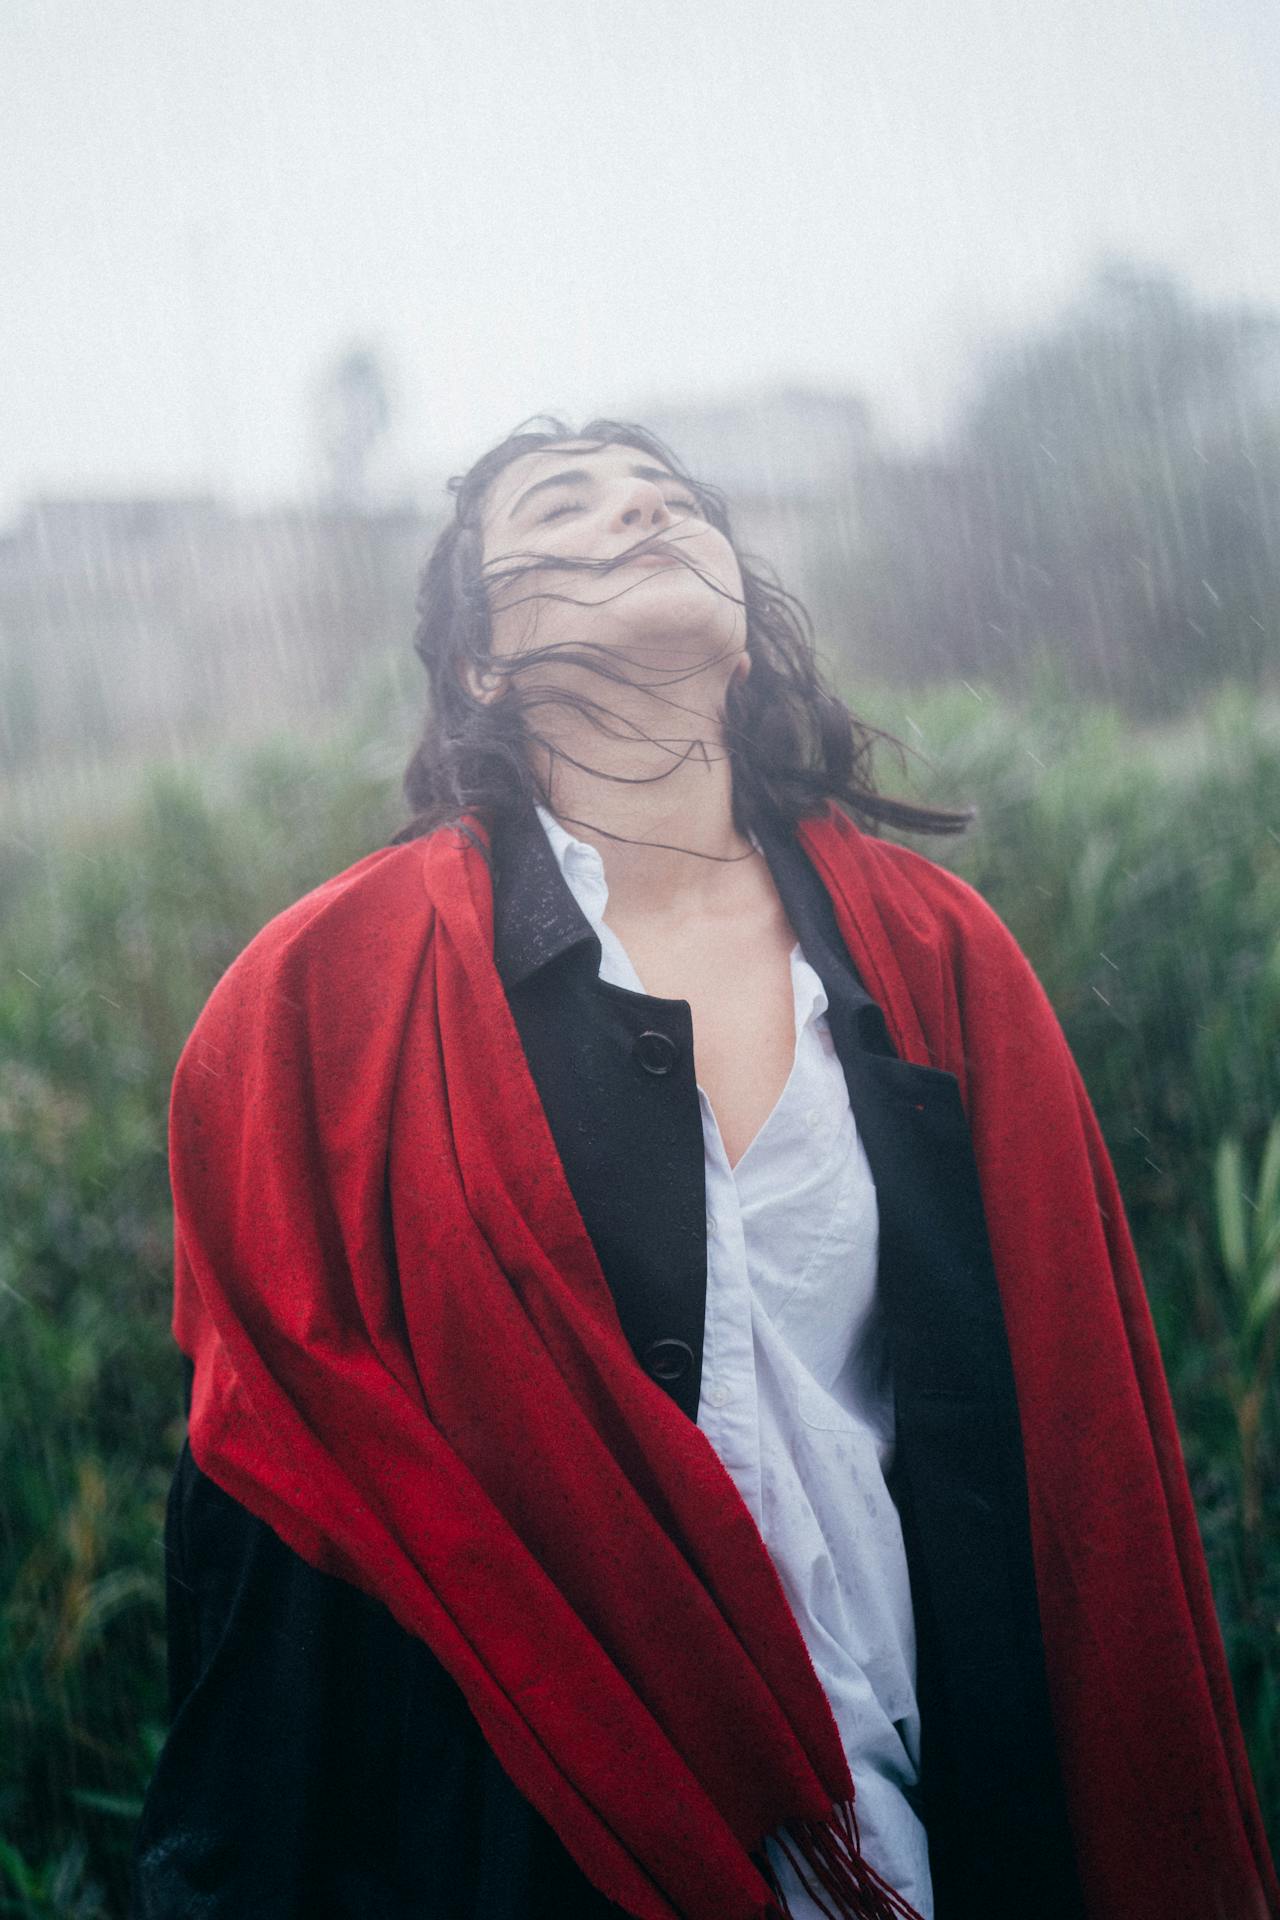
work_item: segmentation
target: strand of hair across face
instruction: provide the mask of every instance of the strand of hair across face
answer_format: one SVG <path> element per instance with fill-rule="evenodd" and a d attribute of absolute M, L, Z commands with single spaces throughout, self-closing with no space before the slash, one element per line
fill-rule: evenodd
<path fill-rule="evenodd" d="M 625 685 L 672 710 L 706 722 L 713 716 L 674 699 L 665 690 L 697 677 L 731 653 L 731 649 L 642 683 L 624 668 L 640 669 L 642 661 L 586 642 L 571 647 L 537 648 L 490 662 L 508 678 L 525 721 L 536 706 L 559 705 L 579 713 L 605 737 L 650 746 L 670 756 L 670 764 L 651 774 L 625 775 L 585 763 L 529 727 L 529 742 L 543 748 L 554 764 L 558 759 L 582 774 L 621 785 L 651 785 L 672 776 L 699 751 L 706 766 L 732 757 L 723 751 L 713 755 L 703 737 L 677 743 L 659 738 L 591 696 L 556 688 L 539 689 L 531 696 L 518 687 L 518 676 L 548 662 L 576 665 L 616 685 Z M 675 844 L 634 838 L 572 816 L 557 814 L 557 818 L 620 844 L 650 847 L 724 864 L 736 864 L 755 855 L 755 846 L 738 855 L 717 855 Z M 671 548 L 673 541 L 655 536 L 607 562 L 568 558 L 559 564 L 576 571 L 609 572 L 658 543 Z M 507 609 L 541 601 L 581 606 L 608 606 L 634 589 L 629 586 L 604 601 L 585 603 L 568 594 L 543 591 L 506 603 Z M 526 564 L 490 570 L 485 583 L 491 589 L 495 581 L 504 584 L 545 567 L 545 558 L 531 555 Z M 743 604 L 681 554 L 677 562 L 735 605 Z"/>
<path fill-rule="evenodd" d="M 744 852 L 736 855 L 718 855 L 665 842 L 637 839 L 602 828 L 591 822 L 560 813 L 548 808 L 562 824 L 582 827 L 605 838 L 622 844 L 672 852 L 721 864 L 736 864 L 758 855 L 761 850 L 753 845 Z"/>

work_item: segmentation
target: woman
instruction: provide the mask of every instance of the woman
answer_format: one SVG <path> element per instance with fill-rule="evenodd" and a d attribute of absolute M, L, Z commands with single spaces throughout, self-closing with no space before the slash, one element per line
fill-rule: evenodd
<path fill-rule="evenodd" d="M 966 886 L 873 830 L 961 823 L 878 795 L 868 777 L 869 736 L 822 686 L 792 603 L 740 558 L 721 503 L 642 429 L 606 421 L 513 434 L 455 484 L 455 514 L 425 569 L 419 635 L 431 712 L 407 779 L 414 827 L 271 923 L 218 987 L 182 1058 L 172 1108 L 179 1342 L 191 1366 L 190 1435 L 169 1508 L 173 1722 L 138 1835 L 137 1915 L 454 1917 L 912 1915 L 948 1920 L 1241 1920 L 1277 1906 L 1154 1338 L 1104 1147 L 1052 1013 L 1008 934 Z"/>

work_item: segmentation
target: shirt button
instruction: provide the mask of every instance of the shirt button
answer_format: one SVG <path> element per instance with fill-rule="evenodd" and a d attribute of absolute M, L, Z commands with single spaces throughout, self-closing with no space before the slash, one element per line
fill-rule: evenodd
<path fill-rule="evenodd" d="M 655 1076 L 663 1076 L 670 1073 L 678 1057 L 678 1046 L 668 1035 L 654 1030 L 648 1030 L 637 1036 L 633 1043 L 632 1052 L 637 1064 L 646 1072 Z"/>
<path fill-rule="evenodd" d="M 805 1125 L 811 1131 L 815 1131 L 821 1126 L 821 1114 L 817 1108 L 806 1111 L 805 1117 Z"/>
<path fill-rule="evenodd" d="M 694 1356 L 692 1348 L 686 1342 L 673 1338 L 664 1338 L 652 1342 L 644 1351 L 642 1363 L 650 1376 L 664 1385 L 673 1384 L 684 1378 L 693 1366 Z"/>
<path fill-rule="evenodd" d="M 718 1387 L 711 1392 L 708 1397 L 711 1404 L 717 1408 L 721 1408 L 728 1404 L 731 1398 L 731 1394 L 729 1390 L 723 1387 Z"/>

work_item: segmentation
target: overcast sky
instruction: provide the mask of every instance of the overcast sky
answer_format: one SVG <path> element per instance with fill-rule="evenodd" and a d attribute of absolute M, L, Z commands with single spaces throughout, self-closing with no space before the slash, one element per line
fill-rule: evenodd
<path fill-rule="evenodd" d="M 252 500 L 315 490 L 308 396 L 318 371 L 349 338 L 376 340 L 399 375 L 398 470 L 409 476 L 477 452 L 530 411 L 642 410 L 646 400 L 720 395 L 764 380 L 832 384 L 865 392 L 886 432 L 920 436 L 944 416 L 975 341 L 1053 307 L 1105 248 L 1171 266 L 1204 296 L 1280 302 L 1280 7 L 1271 0 L 458 0 L 6 0 L 0 27 L 1 517 L 33 494 L 212 487 Z"/>

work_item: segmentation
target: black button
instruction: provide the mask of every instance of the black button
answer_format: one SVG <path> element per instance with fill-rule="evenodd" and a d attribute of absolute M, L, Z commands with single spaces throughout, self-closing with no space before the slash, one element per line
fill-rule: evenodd
<path fill-rule="evenodd" d="M 654 1342 L 644 1351 L 643 1364 L 647 1372 L 656 1380 L 664 1384 L 672 1384 L 684 1378 L 694 1364 L 694 1352 L 688 1344 L 676 1338 L 665 1338 Z"/>
<path fill-rule="evenodd" d="M 649 1030 L 640 1034 L 633 1043 L 633 1056 L 646 1073 L 658 1076 L 669 1074 L 676 1062 L 679 1047 L 668 1035 L 655 1030 Z"/>

